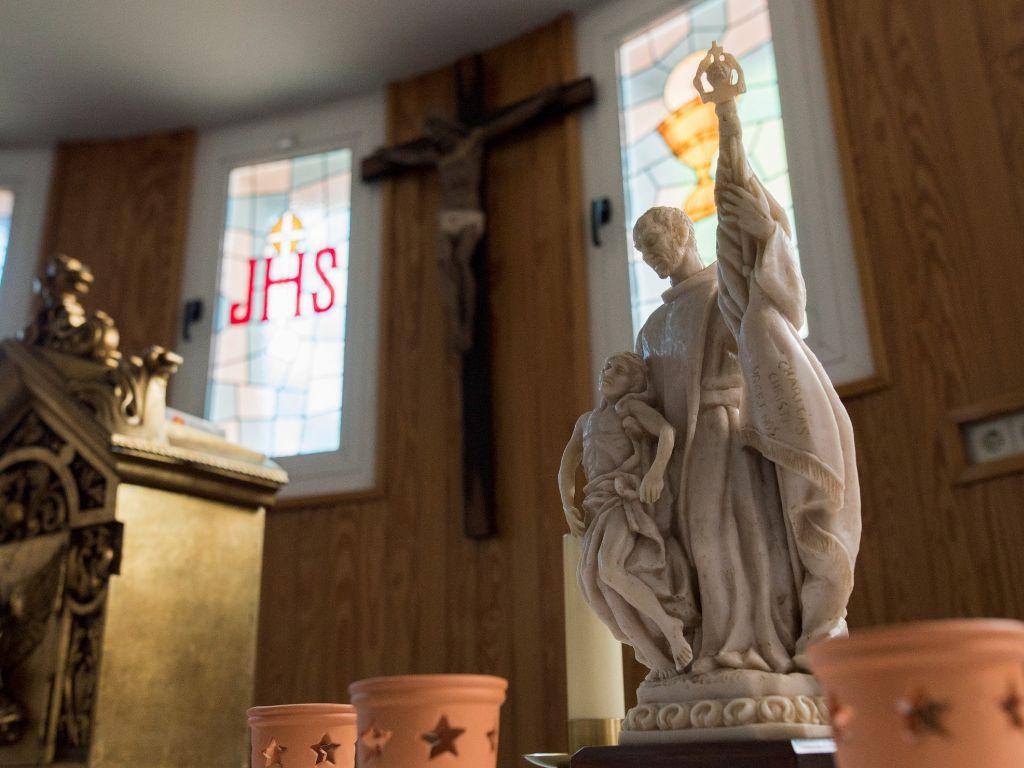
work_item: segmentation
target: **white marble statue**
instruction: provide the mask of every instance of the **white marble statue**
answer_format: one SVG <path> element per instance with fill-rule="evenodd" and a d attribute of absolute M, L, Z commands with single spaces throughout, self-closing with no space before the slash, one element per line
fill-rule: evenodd
<path fill-rule="evenodd" d="M 638 692 L 639 705 L 627 715 L 623 741 L 662 739 L 780 738 L 827 735 L 828 715 L 815 681 L 807 672 L 805 649 L 812 642 L 847 632 L 845 618 L 860 535 L 860 500 L 851 423 L 826 373 L 799 333 L 805 321 L 805 289 L 793 251 L 791 226 L 784 212 L 747 166 L 734 97 L 744 88 L 736 60 L 714 45 L 694 81 L 703 98 L 715 102 L 720 126 L 720 156 L 715 185 L 718 211 L 717 264 L 704 267 L 697 250 L 691 221 L 682 210 L 662 206 L 647 211 L 634 226 L 634 243 L 648 265 L 672 284 L 638 335 L 636 351 L 646 361 L 650 383 L 642 399 L 662 414 L 676 434 L 663 492 L 653 506 L 653 520 L 667 559 L 636 557 L 625 566 L 635 573 L 659 567 L 659 584 L 671 583 L 678 605 L 693 605 L 698 613 L 685 621 L 694 659 L 679 675 L 650 675 Z M 601 560 L 581 562 L 581 582 L 602 582 Z M 645 615 L 640 623 L 651 633 L 663 631 L 657 617 Z M 587 598 L 614 631 L 605 607 L 590 591 Z M 644 640 L 664 648 L 673 637 Z M 621 599 L 637 608 L 631 594 Z"/>

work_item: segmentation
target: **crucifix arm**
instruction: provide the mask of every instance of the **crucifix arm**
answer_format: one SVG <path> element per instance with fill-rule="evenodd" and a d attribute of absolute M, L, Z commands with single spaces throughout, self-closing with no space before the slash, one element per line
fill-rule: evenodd
<path fill-rule="evenodd" d="M 498 113 L 481 126 L 485 139 L 493 139 L 517 129 L 539 122 L 545 119 L 559 116 L 592 102 L 594 98 L 594 84 L 590 77 L 577 80 L 567 84 L 550 86 L 533 96 L 513 104 Z"/>
<path fill-rule="evenodd" d="M 437 164 L 440 155 L 435 145 L 427 140 L 421 138 L 409 142 L 379 149 L 364 159 L 362 165 L 362 175 L 364 182 L 406 170 L 432 167 Z"/>

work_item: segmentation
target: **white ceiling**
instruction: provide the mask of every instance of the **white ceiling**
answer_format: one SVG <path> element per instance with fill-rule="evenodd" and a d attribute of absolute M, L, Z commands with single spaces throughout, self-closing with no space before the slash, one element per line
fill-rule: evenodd
<path fill-rule="evenodd" d="M 540 25 L 565 10 L 580 10 L 589 0 L 0 0 L 0 146 L 39 145 L 59 140 L 121 136 L 188 126 L 207 127 L 328 101 L 377 88 L 387 82 L 444 65 L 464 55 L 487 48 Z"/>

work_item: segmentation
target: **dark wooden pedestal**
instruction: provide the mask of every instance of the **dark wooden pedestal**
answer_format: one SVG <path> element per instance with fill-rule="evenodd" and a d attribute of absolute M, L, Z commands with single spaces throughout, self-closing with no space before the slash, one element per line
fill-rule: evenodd
<path fill-rule="evenodd" d="M 835 768 L 830 743 L 826 741 L 761 741 L 619 746 L 615 747 L 590 747 L 580 750 L 571 758 L 571 768 Z"/>

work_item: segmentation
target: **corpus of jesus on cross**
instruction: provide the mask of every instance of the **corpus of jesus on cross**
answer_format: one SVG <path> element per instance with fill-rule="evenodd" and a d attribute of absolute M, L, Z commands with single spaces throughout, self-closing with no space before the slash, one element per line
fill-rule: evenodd
<path fill-rule="evenodd" d="M 512 133 L 564 115 L 594 101 L 594 83 L 589 77 L 552 87 L 490 114 L 484 111 L 482 61 L 478 55 L 456 63 L 457 120 L 427 119 L 422 137 L 406 143 L 377 150 L 362 162 L 362 180 L 370 181 L 416 169 L 437 168 L 441 190 L 437 253 L 443 297 L 448 315 L 450 343 L 461 356 L 462 412 L 463 416 L 462 457 L 464 500 L 464 531 L 471 538 L 485 538 L 496 534 L 492 411 L 491 328 L 488 294 L 488 269 L 484 239 L 485 231 L 483 162 L 485 146 Z"/>

